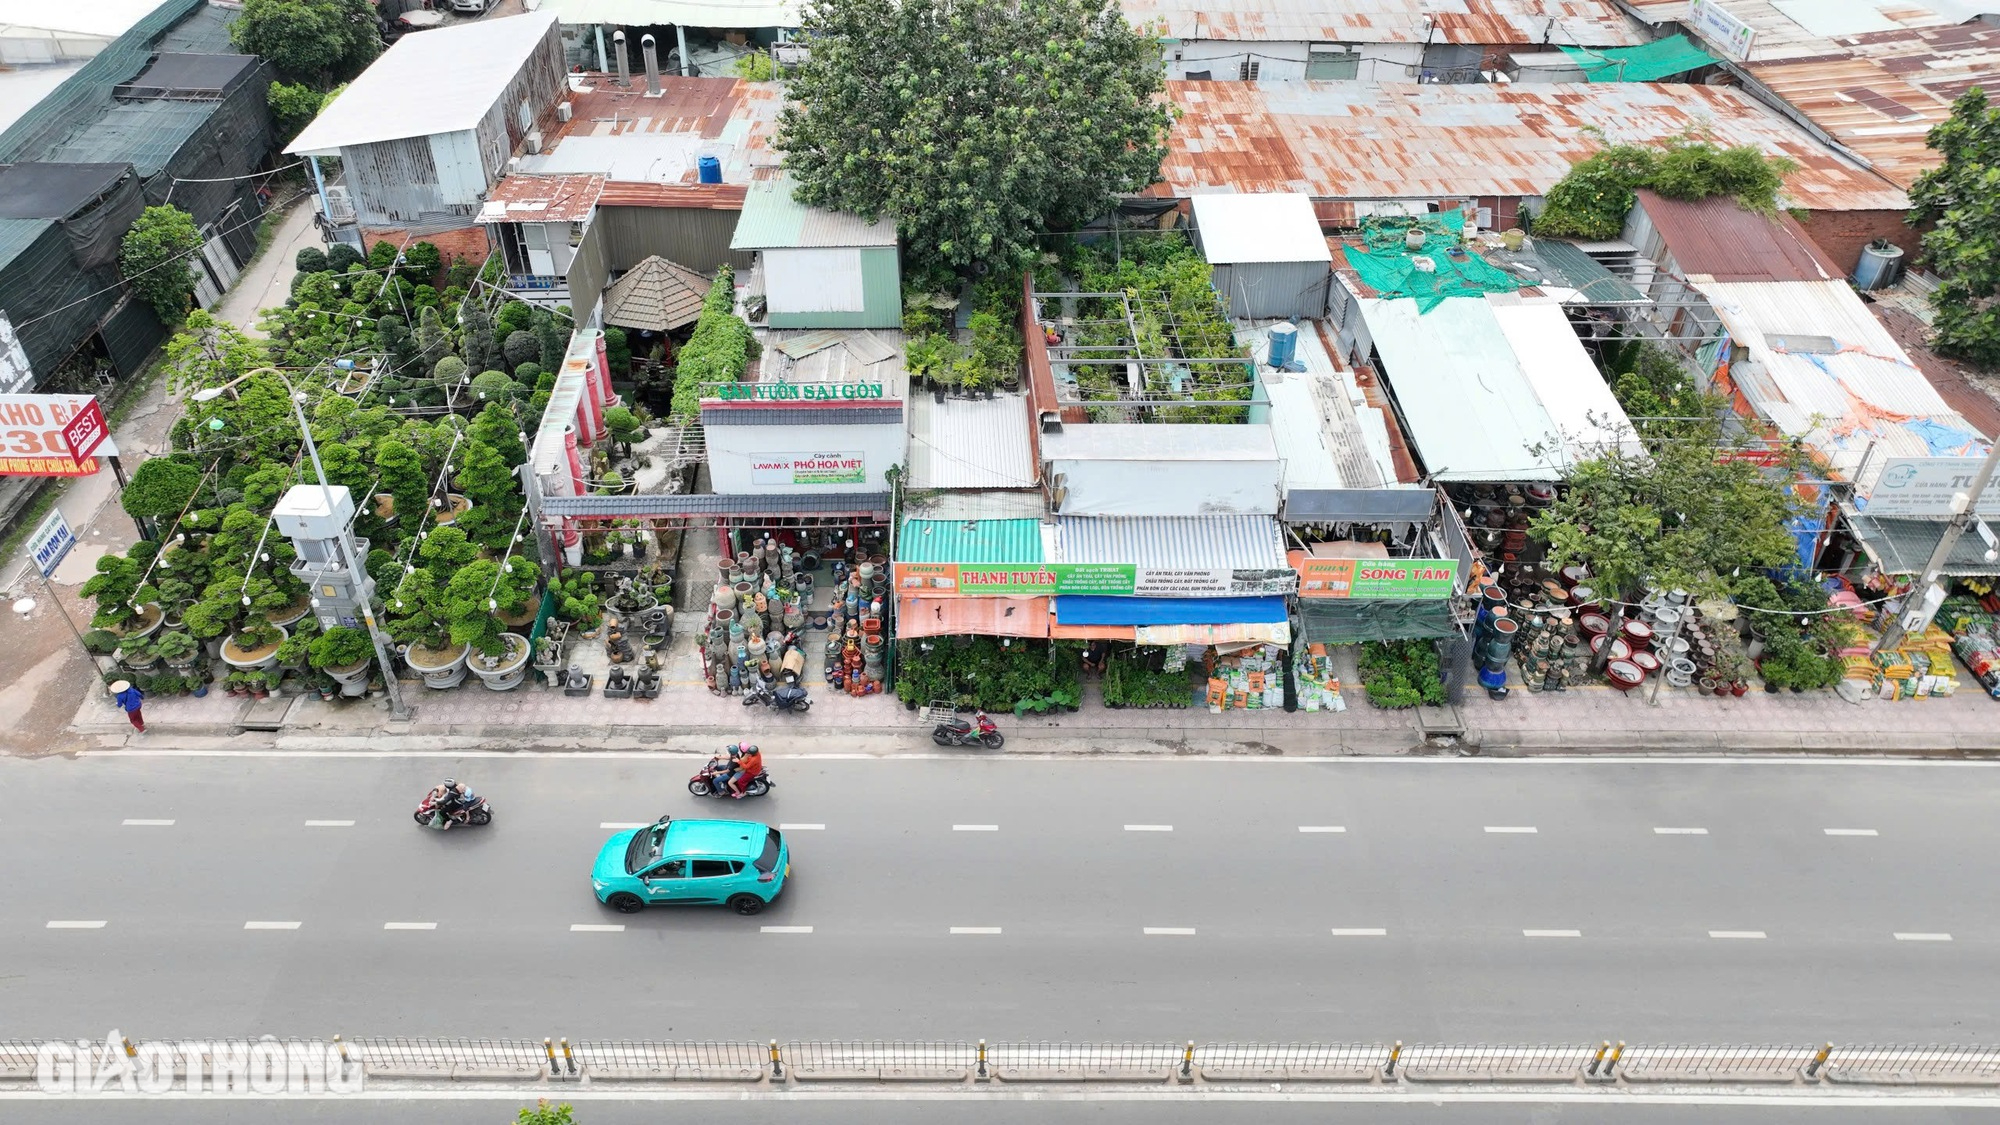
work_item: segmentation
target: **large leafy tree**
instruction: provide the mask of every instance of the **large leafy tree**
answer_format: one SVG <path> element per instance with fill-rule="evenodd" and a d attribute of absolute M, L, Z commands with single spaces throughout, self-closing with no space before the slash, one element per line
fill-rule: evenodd
<path fill-rule="evenodd" d="M 1156 181 L 1169 119 L 1157 43 L 1131 29 L 1115 0 L 1045 0 L 1023 5 L 989 0 L 816 0 L 803 17 L 812 55 L 789 84 L 778 140 L 803 202 L 872 218 L 893 216 L 910 253 L 956 267 L 1019 264 L 1036 250 L 1034 238 L 1042 229 L 1069 230 L 1106 212 L 1115 193 L 1140 190 Z"/>
<path fill-rule="evenodd" d="M 1931 129 L 1926 142 L 1944 156 L 1942 164 L 1918 177 L 1911 189 L 1911 222 L 1936 224 L 1922 239 L 1923 254 L 1944 283 L 1932 293 L 1934 345 L 1939 351 L 1986 366 L 2000 366 L 2000 108 L 1992 105 L 1983 89 L 1976 86 L 1958 99 L 1949 118 Z"/>
<path fill-rule="evenodd" d="M 196 282 L 191 261 L 204 241 L 191 215 L 171 205 L 147 207 L 122 238 L 121 273 L 136 297 L 150 305 L 163 324 L 177 325 L 187 313 Z"/>
<path fill-rule="evenodd" d="M 231 26 L 231 40 L 238 50 L 266 58 L 285 79 L 323 89 L 357 74 L 380 53 L 381 43 L 374 7 L 366 0 L 243 0 L 242 13 Z"/>

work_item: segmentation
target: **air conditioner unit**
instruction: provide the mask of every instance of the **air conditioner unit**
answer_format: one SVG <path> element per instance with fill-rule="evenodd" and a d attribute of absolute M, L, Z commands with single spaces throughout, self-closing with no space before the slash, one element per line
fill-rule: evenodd
<path fill-rule="evenodd" d="M 573 104 L 566 100 L 559 103 L 556 109 L 558 121 L 566 123 L 571 121 L 573 116 Z"/>
<path fill-rule="evenodd" d="M 525 151 L 529 154 L 540 154 L 542 150 L 542 133 L 538 130 L 531 130 L 526 134 Z"/>
<path fill-rule="evenodd" d="M 519 156 L 514 157 L 509 157 L 506 163 L 505 170 L 508 174 L 519 173 L 521 164 Z"/>

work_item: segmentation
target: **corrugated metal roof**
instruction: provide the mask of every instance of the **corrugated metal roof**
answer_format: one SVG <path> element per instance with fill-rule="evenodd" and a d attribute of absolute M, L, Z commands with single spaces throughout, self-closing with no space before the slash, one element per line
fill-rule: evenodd
<path fill-rule="evenodd" d="M 956 520 L 909 519 L 903 523 L 896 545 L 898 562 L 975 563 L 1043 563 L 1044 559 L 1042 524 L 1038 519 Z"/>
<path fill-rule="evenodd" d="M 1587 46 L 1624 46 L 1645 42 L 1644 32 L 1606 0 L 1336 0 L 1142 0 L 1123 0 L 1123 8 L 1131 21 L 1142 26 L 1164 21 L 1167 35 L 1176 39 L 1251 42 L 1414 43 L 1438 42 L 1469 45 L 1568 44 Z"/>
<path fill-rule="evenodd" d="M 1562 478 L 1569 461 L 1557 427 L 1515 359 L 1513 349 L 1485 297 L 1447 298 L 1429 313 L 1420 313 L 1415 299 L 1357 298 L 1414 447 L 1435 480 L 1551 481 Z"/>
<path fill-rule="evenodd" d="M 599 200 L 601 206 L 618 206 L 726 210 L 740 210 L 747 190 L 744 184 L 658 184 L 627 182 L 608 182 Z"/>
<path fill-rule="evenodd" d="M 1709 0 L 1755 29 L 1748 62 L 1740 64 L 1757 82 L 1794 107 L 1893 182 L 1907 189 L 1922 172 L 1938 165 L 1941 155 L 1924 144 L 1928 129 L 1947 118 L 1953 101 L 1971 87 L 2000 88 L 2000 28 L 1966 20 L 1972 8 L 1918 0 L 1854 0 L 1838 6 L 1815 0 L 1802 4 L 1754 0 Z M 1687 0 L 1630 0 L 1643 17 L 1656 22 L 1686 21 Z"/>
<path fill-rule="evenodd" d="M 921 514 L 921 518 L 954 520 L 1005 519 L 1040 519 L 1045 513 L 1045 501 L 1040 491 L 1006 490 L 953 490 L 927 493 L 913 492 L 906 497 L 907 511 Z"/>
<path fill-rule="evenodd" d="M 908 403 L 911 421 L 909 471 L 909 487 L 916 489 L 996 489 L 1036 487 L 1038 479 L 1024 395 L 1000 394 L 991 400 L 950 398 L 940 404 L 927 395 L 916 396 Z"/>
<path fill-rule="evenodd" d="M 542 512 L 553 517 L 606 518 L 657 516 L 830 514 L 870 514 L 888 512 L 891 498 L 887 492 L 867 493 L 742 495 L 686 494 L 642 494 L 638 495 L 550 497 L 542 501 Z"/>
<path fill-rule="evenodd" d="M 1671 200 L 1643 188 L 1637 195 L 1646 215 L 1663 239 L 1680 275 L 1706 274 L 1720 281 L 1821 281 L 1843 277 L 1841 269 L 1813 243 L 1800 224 L 1782 211 L 1771 217 L 1747 210 L 1730 197 L 1715 197 L 1698 201 Z"/>
<path fill-rule="evenodd" d="M 1197 195 L 1193 201 L 1194 220 L 1205 260 L 1214 264 L 1323 262 L 1332 260 L 1309 196 L 1295 193 Z"/>
<path fill-rule="evenodd" d="M 34 244 L 44 231 L 55 224 L 55 219 L 0 218 L 0 267 L 6 267 L 20 254 Z"/>
<path fill-rule="evenodd" d="M 402 37 L 362 72 L 284 149 L 287 154 L 331 155 L 343 147 L 475 129 L 558 22 L 554 14 L 542 12 L 464 22 Z"/>
<path fill-rule="evenodd" d="M 743 213 L 731 241 L 731 250 L 748 250 L 819 247 L 869 247 L 898 245 L 895 223 L 887 221 L 870 222 L 851 214 L 826 211 L 799 203 L 794 196 L 795 183 L 785 176 L 751 183 L 743 205 Z"/>
<path fill-rule="evenodd" d="M 1168 460 L 1265 461 L 1276 459 L 1276 449 L 1269 425 L 1149 424 L 1098 423 L 1066 426 L 1061 432 L 1042 434 L 1040 441 L 1044 460 L 1086 460 L 1141 461 Z"/>
<path fill-rule="evenodd" d="M 1618 277 L 1575 243 L 1550 238 L 1533 238 L 1524 247 L 1525 253 L 1533 257 L 1542 278 L 1536 287 L 1568 304 L 1608 305 L 1615 304 L 1646 304 L 1648 299 L 1626 279 Z M 1520 257 L 1503 250 L 1488 251 L 1486 258 L 1493 262 Z"/>
<path fill-rule="evenodd" d="M 1627 415 L 1577 337 L 1561 304 L 1552 298 L 1525 298 L 1517 294 L 1493 294 L 1486 298 L 1519 367 L 1558 430 L 1573 464 L 1615 450 L 1632 457 L 1644 456 L 1645 451 Z"/>
<path fill-rule="evenodd" d="M 1845 281 L 1720 283 L 1697 277 L 1689 279 L 1711 302 L 1734 342 L 1748 349 L 1749 359 L 1731 367 L 1731 375 L 1751 405 L 1788 435 L 1803 438 L 1827 459 L 1834 475 L 1868 489 L 1886 458 L 1962 455 L 1981 436 L 1949 406 Z M 1771 338 L 1785 335 L 1830 337 L 1838 351 L 1826 355 L 1786 349 Z M 1867 479 L 1855 479 L 1865 457 L 1870 467 Z"/>
<path fill-rule="evenodd" d="M 1283 569 L 1288 566 L 1279 523 L 1268 515 L 1187 517 L 1059 517 L 1050 562 L 1130 564 L 1152 569 Z"/>
<path fill-rule="evenodd" d="M 604 188 L 605 177 L 595 174 L 561 174 L 557 175 L 513 174 L 504 177 L 489 191 L 481 221 L 550 222 L 585 221 L 594 209 Z"/>
<path fill-rule="evenodd" d="M 1938 543 L 1947 522 L 1909 519 L 1877 518 L 1856 513 L 1850 507 L 1842 506 L 1848 522 L 1864 549 L 1885 574 L 1908 575 L 1922 573 Z M 1976 534 L 1960 537 L 1946 561 L 1943 573 L 1954 576 L 1977 576 L 2000 575 L 2000 565 L 1984 560 L 1985 544 Z"/>
<path fill-rule="evenodd" d="M 1609 143 L 1650 143 L 1697 131 L 1724 145 L 1747 144 L 1800 165 L 1786 180 L 1787 202 L 1814 210 L 1905 209 L 1909 200 L 1904 190 L 1842 158 L 1789 121 L 1739 90 L 1705 86 L 1631 83 L 1542 85 L 1376 83 L 1300 80 L 1269 83 L 1168 81 L 1168 95 L 1182 115 L 1171 130 L 1159 193 L 1185 197 L 1218 192 L 1301 192 L 1319 199 L 1451 199 L 1541 196 L 1580 159 Z"/>
<path fill-rule="evenodd" d="M 129 162 L 143 179 L 161 172 L 194 134 L 208 124 L 220 103 L 149 100 L 114 104 L 107 112 L 63 143 L 49 150 L 42 158 L 57 163 Z"/>
<path fill-rule="evenodd" d="M 1238 339 L 1252 348 L 1270 405 L 1269 422 L 1276 453 L 1283 463 L 1285 489 L 1372 489 L 1394 480 L 1393 464 L 1386 440 L 1375 449 L 1370 428 L 1360 420 L 1365 413 L 1381 417 L 1381 410 L 1354 402 L 1358 389 L 1350 390 L 1351 373 L 1336 365 L 1325 349 L 1314 322 L 1299 325 L 1296 356 L 1307 370 L 1276 377 L 1266 363 L 1269 326 L 1237 322 Z"/>

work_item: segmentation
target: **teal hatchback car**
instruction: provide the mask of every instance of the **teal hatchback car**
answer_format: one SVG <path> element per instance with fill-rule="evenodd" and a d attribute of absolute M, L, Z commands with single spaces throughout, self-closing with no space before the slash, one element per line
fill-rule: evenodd
<path fill-rule="evenodd" d="M 644 828 L 617 832 L 600 849 L 591 877 L 597 900 L 624 913 L 636 913 L 649 904 L 726 904 L 741 915 L 755 915 L 779 895 L 790 870 L 788 847 L 777 829 L 752 821 L 662 819 Z"/>

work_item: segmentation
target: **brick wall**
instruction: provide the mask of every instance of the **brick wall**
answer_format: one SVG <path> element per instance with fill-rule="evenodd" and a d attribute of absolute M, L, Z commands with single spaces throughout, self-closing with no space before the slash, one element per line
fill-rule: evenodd
<path fill-rule="evenodd" d="M 485 228 L 481 226 L 470 226 L 441 232 L 411 235 L 406 230 L 390 228 L 367 228 L 363 230 L 365 246 L 372 248 L 377 241 L 388 241 L 399 247 L 407 234 L 411 245 L 425 240 L 437 246 L 447 263 L 459 258 L 467 258 L 476 264 L 484 260 L 490 248 Z"/>
<path fill-rule="evenodd" d="M 1907 270 L 1913 263 L 1919 251 L 1920 232 L 1905 221 L 1906 212 L 1898 210 L 1822 211 L 1811 211 L 1802 224 L 1813 241 L 1838 264 L 1847 276 L 1852 276 L 1864 247 L 1877 238 L 1886 238 L 1905 250 L 1904 266 Z"/>

